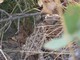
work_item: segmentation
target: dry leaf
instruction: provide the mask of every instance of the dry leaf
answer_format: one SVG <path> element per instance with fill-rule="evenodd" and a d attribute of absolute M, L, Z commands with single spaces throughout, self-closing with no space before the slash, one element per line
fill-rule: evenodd
<path fill-rule="evenodd" d="M 42 0 L 39 0 L 38 3 L 39 6 L 41 7 L 43 4 Z"/>
<path fill-rule="evenodd" d="M 18 34 L 12 37 L 13 40 L 18 42 L 21 47 L 26 41 L 27 34 L 25 30 L 24 31 L 23 26 L 20 26 L 20 30 Z"/>
<path fill-rule="evenodd" d="M 3 3 L 4 0 L 0 0 L 0 3 Z"/>
<path fill-rule="evenodd" d="M 43 4 L 43 6 L 42 13 L 53 14 L 53 12 L 56 7 L 56 5 L 54 1 L 52 0 L 42 0 Z"/>

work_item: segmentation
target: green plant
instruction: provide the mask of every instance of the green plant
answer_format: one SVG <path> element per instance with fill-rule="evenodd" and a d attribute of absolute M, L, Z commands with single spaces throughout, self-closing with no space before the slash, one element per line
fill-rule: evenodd
<path fill-rule="evenodd" d="M 4 2 L 0 4 L 0 9 L 2 9 L 8 13 L 12 15 L 13 14 L 13 15 L 16 15 L 17 13 L 32 13 L 32 12 L 37 12 L 37 7 L 39 6 L 37 5 L 37 0 L 4 0 Z M 24 25 L 25 23 L 26 26 L 25 29 L 28 29 L 28 30 L 34 30 L 31 27 L 33 27 L 34 24 L 34 19 L 32 15 L 31 17 L 24 17 L 24 18 L 20 18 L 20 21 L 19 22 L 20 22 L 20 25 Z M 15 21 L 11 21 L 12 22 L 11 25 L 10 24 L 11 28 L 13 28 L 14 29 L 17 30 L 17 25 L 18 25 L 18 19 L 16 19 Z M 5 23 L 3 24 L 3 23 L 0 23 L 0 29 L 5 25 Z M 3 17 L 1 17 L 3 19 L 3 18 L 5 19 L 9 17 L 5 17 L 3 16 Z M 3 15 L 5 15 L 5 13 L 0 14 L 0 16 L 3 14 Z M 8 36 L 8 33 L 7 36 Z M 25 20 L 25 22 L 24 21 Z M 9 23 L 7 22 L 7 23 Z M 26 23 L 26 22 L 28 22 Z M 27 25 L 27 24 L 29 24 Z M 0 12 L 1 13 L 1 12 Z M 3 25 L 3 26 L 2 26 Z M 31 29 L 30 28 L 31 28 Z M 0 31 L 1 32 L 1 31 Z M 0 33 L 1 34 L 1 33 Z"/>
<path fill-rule="evenodd" d="M 61 38 L 53 39 L 49 42 L 43 45 L 45 46 L 43 47 L 54 50 L 60 50 L 58 49 L 62 48 L 66 46 L 71 42 L 73 42 L 75 37 L 79 39 L 78 42 L 77 40 L 78 45 L 80 45 L 80 41 L 79 40 L 80 40 L 79 35 L 80 37 L 80 26 L 79 28 L 80 24 L 80 12 L 79 14 L 80 10 L 80 4 L 76 3 L 74 4 L 70 4 L 67 6 L 67 10 L 65 12 L 63 16 L 64 16 L 64 20 L 65 26 L 66 27 L 62 28 L 67 30 L 66 33 L 67 31 L 67 35 L 64 30 L 64 33 Z M 62 21 L 62 23 L 63 23 L 63 22 Z"/>
<path fill-rule="evenodd" d="M 1 4 L 0 5 L 0 9 L 2 9 L 8 12 L 9 13 L 15 13 L 26 12 L 33 9 L 33 8 L 37 8 L 37 0 L 3 0 L 5 1 Z"/>

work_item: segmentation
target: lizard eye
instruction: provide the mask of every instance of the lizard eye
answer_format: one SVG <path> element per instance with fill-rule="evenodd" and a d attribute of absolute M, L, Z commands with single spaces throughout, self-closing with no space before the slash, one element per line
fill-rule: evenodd
<path fill-rule="evenodd" d="M 47 3 L 47 1 L 44 1 L 44 3 Z"/>
<path fill-rule="evenodd" d="M 48 0 L 44 0 L 44 3 L 49 3 L 51 1 Z"/>

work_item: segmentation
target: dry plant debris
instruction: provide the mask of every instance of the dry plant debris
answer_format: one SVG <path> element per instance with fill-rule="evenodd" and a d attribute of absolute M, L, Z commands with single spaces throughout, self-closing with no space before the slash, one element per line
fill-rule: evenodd
<path fill-rule="evenodd" d="M 71 58 L 72 60 L 71 53 L 72 52 L 70 52 L 68 47 L 62 49 L 58 52 L 54 52 L 43 48 L 43 44 L 49 41 L 53 38 L 60 38 L 62 36 L 63 30 L 63 25 L 62 27 L 60 19 L 61 17 L 57 14 L 55 14 L 56 10 L 55 12 L 56 8 L 56 3 L 52 0 L 43 0 L 44 4 L 43 3 L 39 3 L 40 7 L 41 6 L 43 5 L 43 9 L 40 11 L 43 11 L 43 13 L 50 14 L 48 16 L 46 15 L 45 19 L 36 24 L 36 25 L 32 34 L 29 36 L 26 35 L 24 30 L 22 26 L 19 32 L 16 36 L 11 37 L 11 40 L 9 42 L 5 42 L 5 45 L 3 42 L 4 48 L 3 48 L 4 50 L 2 51 L 6 52 L 5 55 L 8 59 L 9 60 L 13 59 L 14 60 L 21 60 L 19 59 L 26 60 L 69 60 Z M 62 4 L 63 4 L 65 7 L 67 3 L 66 0 L 64 0 Z M 74 44 L 72 47 L 72 48 L 77 49 Z M 15 0 L 18 2 L 17 4 L 20 8 L 19 1 Z M 23 49 L 21 50 L 20 50 L 16 47 L 19 47 Z M 15 48 L 11 48 L 13 49 L 11 50 L 8 49 L 12 47 L 13 47 Z M 2 57 L 2 54 L 0 54 L 0 57 Z M 8 47 L 7 49 L 4 47 Z M 2 59 L 4 60 L 4 56 Z M 21 13 L 24 15 L 26 14 Z M 80 56 L 79 54 L 78 58 Z M 16 16 L 15 14 L 14 17 Z M 78 50 L 80 51 L 79 48 Z M 77 51 L 76 53 L 78 53 Z M 22 12 L 22 9 L 21 10 Z M 17 55 L 19 56 L 16 56 Z"/>

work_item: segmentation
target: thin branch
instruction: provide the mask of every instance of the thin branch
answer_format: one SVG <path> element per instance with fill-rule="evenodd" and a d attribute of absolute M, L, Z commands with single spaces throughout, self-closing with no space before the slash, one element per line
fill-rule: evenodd
<path fill-rule="evenodd" d="M 59 52 L 51 51 L 53 52 L 48 52 L 36 51 L 32 51 L 20 50 L 13 50 L 7 49 L 2 51 L 6 51 L 9 52 L 7 51 L 12 52 L 20 52 L 31 53 L 40 54 L 44 53 L 53 54 L 72 54 L 69 52 Z"/>
<path fill-rule="evenodd" d="M 4 12 L 7 16 L 9 16 L 11 15 L 4 10 L 0 9 L 0 12 Z"/>
<path fill-rule="evenodd" d="M 2 22 L 9 21 L 11 20 L 11 21 L 15 20 L 19 18 L 23 18 L 29 16 L 33 16 L 42 14 L 39 12 L 35 12 L 37 13 L 29 13 L 31 14 L 25 13 L 20 13 L 11 15 L 9 18 L 2 19 L 1 18 L 0 23 Z"/>
<path fill-rule="evenodd" d="M 1 48 L 0 51 L 5 59 L 6 60 L 8 60 L 3 51 L 2 50 Z"/>

